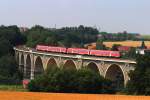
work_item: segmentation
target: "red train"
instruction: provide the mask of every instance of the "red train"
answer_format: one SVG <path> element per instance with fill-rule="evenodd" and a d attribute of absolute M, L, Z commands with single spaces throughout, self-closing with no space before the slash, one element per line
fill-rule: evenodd
<path fill-rule="evenodd" d="M 50 52 L 55 52 L 64 53 L 73 54 L 88 55 L 96 56 L 107 57 L 113 57 L 117 58 L 121 57 L 121 55 L 119 51 L 115 51 L 105 50 L 91 50 L 80 48 L 72 48 L 58 47 L 51 46 L 37 45 L 36 48 L 36 50 Z"/>

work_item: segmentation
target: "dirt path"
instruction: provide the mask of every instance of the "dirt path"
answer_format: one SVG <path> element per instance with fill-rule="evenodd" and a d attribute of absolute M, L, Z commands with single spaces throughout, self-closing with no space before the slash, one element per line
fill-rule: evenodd
<path fill-rule="evenodd" d="M 48 93 L 40 93 L 24 92 L 5 92 L 1 91 L 0 94 L 0 100 L 150 100 L 150 97 L 142 96 L 129 96 L 113 95 L 97 95 L 81 94 L 64 94 Z"/>

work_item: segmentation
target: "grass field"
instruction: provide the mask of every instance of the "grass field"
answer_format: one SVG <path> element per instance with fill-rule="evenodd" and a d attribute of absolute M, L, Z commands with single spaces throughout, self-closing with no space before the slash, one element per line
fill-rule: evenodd
<path fill-rule="evenodd" d="M 150 41 L 150 35 L 142 35 L 142 38 L 145 39 L 149 39 Z"/>

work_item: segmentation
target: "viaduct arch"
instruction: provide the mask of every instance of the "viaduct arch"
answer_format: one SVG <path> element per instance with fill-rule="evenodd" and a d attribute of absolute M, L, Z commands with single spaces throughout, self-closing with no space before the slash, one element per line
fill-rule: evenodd
<path fill-rule="evenodd" d="M 111 65 L 107 68 L 105 75 L 105 78 L 111 80 L 113 82 L 113 86 L 117 88 L 117 89 L 121 89 L 124 85 L 125 79 L 124 75 L 125 77 L 123 69 L 118 65 L 117 64 L 113 64 Z"/>
<path fill-rule="evenodd" d="M 92 71 L 100 73 L 99 70 L 98 65 L 96 63 L 92 62 L 90 62 L 87 66 L 87 68 L 91 69 Z"/>
<path fill-rule="evenodd" d="M 31 73 L 31 60 L 30 55 L 27 55 L 26 62 L 26 66 L 24 68 L 25 73 L 24 77 L 28 79 L 30 79 Z"/>
<path fill-rule="evenodd" d="M 35 61 L 34 68 L 34 77 L 41 75 L 44 71 L 43 62 L 41 58 L 41 57 L 38 56 Z"/>
<path fill-rule="evenodd" d="M 24 55 L 22 53 L 21 57 L 21 61 L 20 68 L 19 68 L 22 74 L 24 73 L 24 63 L 25 65 L 24 60 Z"/>
<path fill-rule="evenodd" d="M 66 60 L 66 61 L 63 66 L 64 69 L 69 69 L 73 70 L 77 69 L 75 62 L 72 60 Z"/>
<path fill-rule="evenodd" d="M 46 69 L 50 69 L 48 70 L 55 68 L 59 68 L 57 63 L 55 59 L 56 58 L 50 58 L 47 63 L 46 65 Z"/>

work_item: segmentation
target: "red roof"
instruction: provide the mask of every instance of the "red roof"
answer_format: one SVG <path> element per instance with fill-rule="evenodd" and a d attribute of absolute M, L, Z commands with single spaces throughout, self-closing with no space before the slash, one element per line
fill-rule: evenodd
<path fill-rule="evenodd" d="M 150 47 L 147 47 L 148 50 L 150 50 Z"/>
<path fill-rule="evenodd" d="M 130 47 L 128 46 L 119 46 L 118 49 L 120 51 L 129 51 L 130 49 Z"/>

